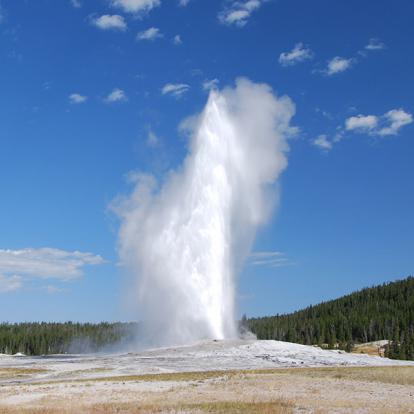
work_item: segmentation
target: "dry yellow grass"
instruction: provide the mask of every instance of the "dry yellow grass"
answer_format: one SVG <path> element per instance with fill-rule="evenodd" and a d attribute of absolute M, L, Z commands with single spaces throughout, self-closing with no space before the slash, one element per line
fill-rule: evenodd
<path fill-rule="evenodd" d="M 52 384 L 56 382 L 62 383 L 73 382 L 126 382 L 130 381 L 151 382 L 160 382 L 201 381 L 218 378 L 231 378 L 235 376 L 268 375 L 296 375 L 305 377 L 326 378 L 360 381 L 364 381 L 405 385 L 414 385 L 414 367 L 410 366 L 390 366 L 386 367 L 361 367 L 295 368 L 264 369 L 248 370 L 216 371 L 194 372 L 170 373 L 119 376 L 115 376 L 71 379 L 52 381 L 46 381 L 32 382 L 33 385 L 41 385 Z"/>
<path fill-rule="evenodd" d="M 105 404 L 93 405 L 86 408 L 79 407 L 63 408 L 30 408 L 26 409 L 22 408 L 0 408 L 0 414 L 99 414 L 162 414 L 166 413 L 171 414 L 182 414 L 186 413 L 201 414 L 289 414 L 293 412 L 294 404 L 284 400 L 277 400 L 268 402 L 242 402 L 236 401 L 214 402 L 187 404 L 165 405 L 140 405 L 136 403 Z"/>
<path fill-rule="evenodd" d="M 0 379 L 11 379 L 25 377 L 36 374 L 48 372 L 44 369 L 24 368 L 1 368 L 0 371 Z"/>
<path fill-rule="evenodd" d="M 383 346 L 379 346 L 374 343 L 372 344 L 363 344 L 355 345 L 354 350 L 353 348 L 352 353 L 361 354 L 366 354 L 374 356 L 379 356 L 384 357 L 385 351 L 385 347 Z"/>
<path fill-rule="evenodd" d="M 294 411 L 308 413 L 332 413 L 355 412 L 362 408 L 368 413 L 382 414 L 414 412 L 410 410 L 414 396 L 414 367 L 404 366 L 392 366 L 390 367 L 345 367 L 272 369 L 171 373 L 90 378 L 71 380 L 63 379 L 55 381 L 19 384 L 3 388 L 8 390 L 3 395 L 15 396 L 28 395 L 29 399 L 15 400 L 20 402 L 15 406 L 9 402 L 7 406 L 0 407 L 0 414 L 140 414 L 153 413 L 182 414 L 193 413 L 197 414 L 268 413 L 290 413 Z M 158 383 L 147 386 L 151 382 Z M 32 398 L 37 394 L 38 398 Z"/>
<path fill-rule="evenodd" d="M 331 378 L 340 380 L 363 381 L 404 385 L 414 385 L 414 366 L 391 366 L 389 367 L 340 367 L 318 368 L 304 368 L 280 370 L 271 371 L 280 374 L 306 376 L 318 378 Z"/>

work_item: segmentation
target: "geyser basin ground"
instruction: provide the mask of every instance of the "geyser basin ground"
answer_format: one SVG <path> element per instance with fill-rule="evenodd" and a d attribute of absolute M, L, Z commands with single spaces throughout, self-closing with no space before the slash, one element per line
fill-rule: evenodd
<path fill-rule="evenodd" d="M 50 381 L 56 379 L 71 379 L 121 376 L 166 373 L 208 371 L 217 370 L 238 370 L 307 367 L 340 366 L 380 366 L 409 365 L 414 366 L 414 362 L 393 360 L 361 354 L 351 354 L 335 350 L 323 350 L 317 347 L 271 340 L 267 341 L 251 340 L 226 340 L 222 341 L 204 341 L 193 345 L 174 347 L 159 348 L 140 352 L 115 354 L 59 355 L 43 357 L 0 356 L 0 368 L 22 368 L 40 370 L 37 374 L 30 377 L 31 383 L 35 380 Z M 22 382 L 28 381 L 23 377 L 17 381 Z M 0 384 L 8 381 L 0 379 Z"/>
<path fill-rule="evenodd" d="M 410 412 L 414 390 L 414 362 L 398 361 L 369 356 L 322 350 L 316 347 L 273 341 L 206 341 L 193 345 L 149 350 L 137 353 L 86 355 L 67 355 L 44 357 L 22 357 L 0 356 L 0 413 L 50 414 L 55 413 L 169 413 L 253 413 L 334 412 Z"/>

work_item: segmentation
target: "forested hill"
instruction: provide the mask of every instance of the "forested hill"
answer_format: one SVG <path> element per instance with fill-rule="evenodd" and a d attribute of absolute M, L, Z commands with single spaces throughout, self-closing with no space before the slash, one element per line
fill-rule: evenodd
<path fill-rule="evenodd" d="M 132 341 L 137 331 L 137 323 L 109 323 L 103 322 L 98 324 L 65 322 L 67 323 L 43 323 L 26 323 L 14 324 L 4 323 L 0 324 L 0 354 L 11 354 L 22 353 L 26 355 L 34 355 L 95 352 L 118 346 L 123 342 Z"/>
<path fill-rule="evenodd" d="M 321 303 L 290 314 L 248 319 L 244 321 L 248 328 L 257 335 L 258 339 L 273 339 L 304 344 L 318 344 L 350 350 L 354 344 L 386 339 L 392 341 L 387 350 L 387 356 L 394 358 L 409 359 L 414 359 L 414 277 L 410 276 L 406 279 L 361 290 L 331 301 Z"/>
<path fill-rule="evenodd" d="M 241 324 L 255 333 L 259 339 L 271 339 L 330 347 L 339 347 L 350 351 L 354 344 L 386 339 L 391 342 L 386 355 L 392 358 L 414 359 L 414 277 L 408 277 L 407 279 L 362 290 L 332 301 L 326 302 L 289 314 L 243 320 Z M 66 323 L 26 323 L 18 324 L 0 323 L 0 353 L 14 354 L 19 352 L 29 355 L 92 352 L 110 349 L 123 343 L 130 343 L 139 337 L 138 323 L 116 323 L 84 324 L 68 322 Z"/>

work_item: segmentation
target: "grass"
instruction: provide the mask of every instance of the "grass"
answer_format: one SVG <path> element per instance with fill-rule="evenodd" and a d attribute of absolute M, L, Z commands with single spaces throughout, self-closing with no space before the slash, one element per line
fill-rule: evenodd
<path fill-rule="evenodd" d="M 340 380 L 345 380 L 382 383 L 404 385 L 414 385 L 414 366 L 390 366 L 388 367 L 340 367 L 318 368 L 304 368 L 280 370 L 276 370 L 278 374 L 297 375 L 304 377 L 319 378 L 332 378 Z"/>
<path fill-rule="evenodd" d="M 24 368 L 0 368 L 0 380 L 5 379 L 10 379 L 26 377 L 31 375 L 43 373 L 47 372 L 47 370 L 46 369 Z"/>
<path fill-rule="evenodd" d="M 266 369 L 246 370 L 211 371 L 167 373 L 135 375 L 113 376 L 108 376 L 88 378 L 65 379 L 48 381 L 36 381 L 29 383 L 32 385 L 47 385 L 57 383 L 116 382 L 128 382 L 132 381 L 139 382 L 193 382 L 202 381 L 219 378 L 225 378 L 229 379 L 236 376 L 269 375 L 281 375 L 285 376 L 294 375 L 298 375 L 303 377 L 320 378 L 330 378 L 354 381 L 363 381 L 405 385 L 414 385 L 414 366 L 389 366 L 387 367 L 363 367 L 291 368 Z M 25 376 L 31 374 L 42 373 L 42 370 L 28 370 L 20 369 L 25 372 L 19 373 L 15 370 L 17 376 Z M 14 374 L 10 371 L 9 378 Z M 2 378 L 1 373 L 0 369 L 0 378 Z"/>
<path fill-rule="evenodd" d="M 315 368 L 290 368 L 246 370 L 170 373 L 89 378 L 48 382 L 51 386 L 46 387 L 48 395 L 37 401 L 37 406 L 0 407 L 0 414 L 143 414 L 151 413 L 182 414 L 256 414 L 260 413 L 269 414 L 292 413 L 295 408 L 312 409 L 316 412 L 327 413 L 345 409 L 349 412 L 358 408 L 362 402 L 367 405 L 367 412 L 383 413 L 406 413 L 407 401 L 401 401 L 401 410 L 399 400 L 393 399 L 391 409 L 380 400 L 372 401 L 371 391 L 367 391 L 366 400 L 361 400 L 360 396 L 354 401 L 351 390 L 358 389 L 368 383 L 375 383 L 368 390 L 376 389 L 381 390 L 383 384 L 395 384 L 411 387 L 402 392 L 411 392 L 414 382 L 414 367 L 404 366 L 390 366 L 388 367 L 337 367 Z M 150 382 L 184 381 L 197 383 L 217 378 L 225 379 L 225 382 L 215 383 L 205 388 L 180 387 L 172 390 L 168 396 L 163 392 L 152 394 L 136 394 L 137 398 L 129 401 L 94 404 L 86 398 L 88 392 L 86 388 L 97 382 L 107 382 L 102 391 L 97 388 L 95 392 L 110 392 L 111 383 L 120 383 L 129 381 Z M 62 383 L 83 384 L 78 390 L 80 399 L 54 399 L 53 384 L 58 385 Z M 283 393 L 278 392 L 280 384 L 302 384 L 302 391 L 296 396 L 290 396 L 291 400 L 286 400 Z M 324 394 L 326 387 L 335 390 L 347 389 L 350 394 L 342 396 L 339 391 L 338 400 L 332 401 L 321 398 Z M 20 385 L 16 385 L 16 393 L 22 392 Z M 17 369 L 22 374 L 31 370 Z M 307 390 L 306 396 L 300 396 L 303 390 Z M 260 394 L 260 390 L 268 390 L 264 394 Z M 310 379 L 298 383 L 299 379 Z M 45 391 L 40 387 L 40 394 Z"/>
<path fill-rule="evenodd" d="M 72 383 L 95 382 L 128 382 L 132 381 L 149 382 L 160 382 L 201 381 L 211 379 L 224 377 L 229 378 L 244 372 L 247 373 L 250 371 L 201 371 L 199 372 L 188 372 L 168 373 L 152 374 L 132 375 L 110 376 L 87 378 L 66 379 L 54 381 L 47 381 L 31 382 L 30 385 L 47 385 L 57 383 Z"/>
<path fill-rule="evenodd" d="M 84 408 L 77 407 L 71 408 L 30 408 L 26 409 L 22 408 L 0 408 L 0 414 L 87 414 L 146 414 L 150 413 L 155 414 L 182 414 L 186 413 L 209 414 L 288 414 L 293 413 L 294 404 L 284 400 L 276 400 L 268 402 L 241 402 L 235 401 L 215 402 L 169 405 L 141 405 L 134 403 L 102 404 L 94 405 Z"/>

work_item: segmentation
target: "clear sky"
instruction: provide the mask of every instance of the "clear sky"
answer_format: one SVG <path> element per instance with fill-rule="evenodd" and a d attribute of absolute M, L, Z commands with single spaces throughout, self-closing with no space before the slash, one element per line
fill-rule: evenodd
<path fill-rule="evenodd" d="M 74 320 L 87 321 L 136 319 L 123 304 L 125 286 L 123 272 L 117 264 L 116 246 L 118 222 L 108 207 L 115 196 L 128 190 L 127 176 L 130 171 L 152 172 L 160 177 L 183 161 L 187 142 L 177 128 L 182 120 L 204 108 L 209 88 L 230 85 L 240 76 L 271 85 L 278 95 L 288 95 L 297 106 L 293 122 L 300 132 L 290 141 L 289 164 L 280 181 L 280 204 L 269 224 L 258 233 L 253 255 L 239 277 L 239 311 L 250 316 L 287 312 L 370 285 L 408 276 L 414 272 L 414 131 L 412 115 L 414 111 L 414 33 L 412 0 L 239 0 L 0 0 L 0 321 L 45 320 Z"/>

